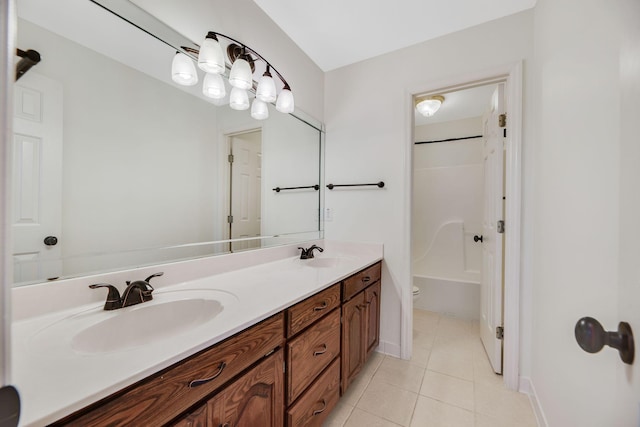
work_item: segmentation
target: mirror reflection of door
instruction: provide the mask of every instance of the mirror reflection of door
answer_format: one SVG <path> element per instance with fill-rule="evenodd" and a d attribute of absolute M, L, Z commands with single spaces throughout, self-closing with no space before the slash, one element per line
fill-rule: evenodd
<path fill-rule="evenodd" d="M 250 132 L 235 134 L 229 137 L 230 154 L 229 158 L 230 162 L 230 192 L 230 210 L 228 218 L 229 228 L 229 235 L 231 239 L 248 239 L 261 236 L 261 177 L 262 155 L 262 130 L 255 130 Z M 231 252 L 260 247 L 260 240 L 242 240 L 230 243 L 229 248 Z"/>
<path fill-rule="evenodd" d="M 62 212 L 61 198 L 62 178 L 63 133 L 62 100 L 62 85 L 55 80 L 42 76 L 31 70 L 14 85 L 13 158 L 13 182 L 12 219 L 14 274 L 14 282 L 32 281 L 42 278 L 56 278 L 62 274 L 61 246 Z M 61 240 L 54 245 L 49 239 L 46 245 L 44 239 L 51 235 Z"/>

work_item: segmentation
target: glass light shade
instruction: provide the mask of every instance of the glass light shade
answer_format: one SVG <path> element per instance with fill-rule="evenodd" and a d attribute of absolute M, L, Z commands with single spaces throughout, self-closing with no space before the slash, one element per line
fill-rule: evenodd
<path fill-rule="evenodd" d="M 272 77 L 266 73 L 260 79 L 257 88 L 256 93 L 256 97 L 262 101 L 268 103 L 274 102 L 276 99 L 276 90 L 275 83 Z"/>
<path fill-rule="evenodd" d="M 208 73 L 221 74 L 225 72 L 225 61 L 222 49 L 217 39 L 207 36 L 201 46 L 199 51 L 198 60 L 198 67 Z"/>
<path fill-rule="evenodd" d="M 238 110 L 244 110 L 248 109 L 250 105 L 247 92 L 246 90 L 237 88 L 238 87 L 233 87 L 230 94 L 229 104 L 231 109 Z"/>
<path fill-rule="evenodd" d="M 206 73 L 203 84 L 202 90 L 204 95 L 210 98 L 216 99 L 220 99 L 225 97 L 226 93 L 224 82 L 220 74 L 216 74 Z"/>
<path fill-rule="evenodd" d="M 443 98 L 438 96 L 434 96 L 426 99 L 420 100 L 416 103 L 416 108 L 419 113 L 425 117 L 430 117 L 434 115 L 438 110 L 442 104 Z"/>
<path fill-rule="evenodd" d="M 285 87 L 280 93 L 277 99 L 276 105 L 276 109 L 283 113 L 292 113 L 295 107 L 294 102 L 294 98 L 292 93 L 289 89 Z"/>
<path fill-rule="evenodd" d="M 229 82 L 232 86 L 237 88 L 246 90 L 251 88 L 253 83 L 251 67 L 247 61 L 239 57 L 234 61 L 231 69 L 229 77 Z"/>
<path fill-rule="evenodd" d="M 178 52 L 174 57 L 172 63 L 172 80 L 180 85 L 189 86 L 195 85 L 198 81 L 197 71 L 193 61 L 185 54 Z"/>
<path fill-rule="evenodd" d="M 267 119 L 269 115 L 268 105 L 264 102 L 256 97 L 253 102 L 251 108 L 251 115 L 254 119 L 261 120 Z"/>

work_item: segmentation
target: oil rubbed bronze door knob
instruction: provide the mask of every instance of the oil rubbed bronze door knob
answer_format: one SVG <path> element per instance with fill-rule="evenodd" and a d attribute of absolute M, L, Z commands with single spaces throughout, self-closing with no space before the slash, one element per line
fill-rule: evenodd
<path fill-rule="evenodd" d="M 633 364 L 634 356 L 634 345 L 633 334 L 630 325 L 626 322 L 620 322 L 617 331 L 605 331 L 601 324 L 595 319 L 590 317 L 582 317 L 576 324 L 574 332 L 576 340 L 581 348 L 585 351 L 591 353 L 597 353 L 606 345 L 618 350 L 622 361 L 627 364 Z"/>
<path fill-rule="evenodd" d="M 474 242 L 483 242 L 483 237 L 482 235 L 478 236 L 479 235 L 474 235 Z"/>
<path fill-rule="evenodd" d="M 57 237 L 53 236 L 46 236 L 44 240 L 44 244 L 48 246 L 55 246 L 58 242 L 58 241 Z"/>

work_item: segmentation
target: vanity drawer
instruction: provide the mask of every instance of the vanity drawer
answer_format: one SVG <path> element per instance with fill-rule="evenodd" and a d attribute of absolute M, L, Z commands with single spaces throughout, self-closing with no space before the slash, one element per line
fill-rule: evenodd
<path fill-rule="evenodd" d="M 284 315 L 281 313 L 261 323 L 235 335 L 229 339 L 170 367 L 150 378 L 135 384 L 113 398 L 108 398 L 88 408 L 90 412 L 85 412 L 79 416 L 74 414 L 56 424 L 59 425 L 96 426 L 113 425 L 162 425 L 174 419 L 199 400 L 204 398 L 265 355 L 284 343 Z M 199 383 L 195 380 L 204 380 Z"/>
<path fill-rule="evenodd" d="M 301 331 L 308 326 L 335 308 L 339 306 L 340 302 L 340 285 L 336 284 L 329 288 L 295 305 L 287 310 L 287 336 L 290 337 Z"/>
<path fill-rule="evenodd" d="M 324 318 L 295 338 L 289 341 L 287 345 L 287 404 L 291 404 L 317 376 L 340 353 L 340 310 L 336 309 Z"/>
<path fill-rule="evenodd" d="M 321 426 L 337 403 L 339 399 L 340 373 L 340 362 L 337 358 L 317 380 L 287 412 L 287 427 L 308 426 Z"/>
<path fill-rule="evenodd" d="M 347 301 L 359 292 L 375 282 L 380 280 L 381 274 L 381 263 L 379 262 L 374 265 L 344 280 L 343 285 L 343 301 Z"/>

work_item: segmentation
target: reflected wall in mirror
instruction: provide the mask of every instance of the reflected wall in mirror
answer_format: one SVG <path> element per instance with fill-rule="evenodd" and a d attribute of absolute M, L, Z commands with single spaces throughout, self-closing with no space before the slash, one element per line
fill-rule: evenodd
<path fill-rule="evenodd" d="M 313 189 L 276 192 L 272 188 L 320 184 L 320 162 L 323 134 L 321 125 L 297 111 L 294 115 L 280 114 L 270 105 L 270 118 L 261 122 L 252 119 L 248 111 L 235 111 L 226 106 L 217 107 L 193 88 L 178 87 L 171 82 L 169 68 L 176 49 L 87 0 L 49 2 L 42 0 L 18 0 L 18 48 L 38 50 L 43 60 L 15 83 L 13 223 L 15 284 L 24 284 L 243 250 L 321 237 L 319 214 L 321 192 Z M 164 25 L 148 16 L 155 26 Z"/>

